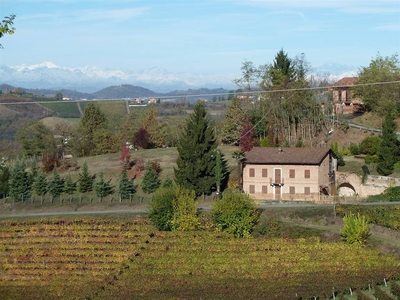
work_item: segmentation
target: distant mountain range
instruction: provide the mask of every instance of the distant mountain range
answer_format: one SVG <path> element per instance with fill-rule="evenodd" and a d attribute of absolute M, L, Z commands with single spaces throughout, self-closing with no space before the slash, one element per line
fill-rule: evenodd
<path fill-rule="evenodd" d="M 89 98 L 89 93 L 101 93 L 103 95 L 108 91 L 101 91 L 107 87 L 117 87 L 119 93 L 126 95 L 123 91 L 124 87 L 128 87 L 136 86 L 137 91 L 140 86 L 141 87 L 149 90 L 149 97 L 151 93 L 165 93 L 178 90 L 197 90 L 203 88 L 210 89 L 221 88 L 229 90 L 238 88 L 232 83 L 232 79 L 240 77 L 240 72 L 237 74 L 202 74 L 182 73 L 178 74 L 172 73 L 160 68 L 152 68 L 136 72 L 102 68 L 91 66 L 72 68 L 58 66 L 50 62 L 45 62 L 37 65 L 0 66 L 0 84 L 7 84 L 16 87 L 21 87 L 27 89 L 40 89 L 62 91 L 74 92 L 81 95 L 76 97 L 71 95 L 70 97 L 79 98 Z M 324 77 L 333 82 L 345 77 L 351 76 L 355 76 L 357 72 L 356 67 L 333 64 L 327 64 L 316 68 L 313 72 L 315 76 Z M 113 88 L 107 88 L 109 93 Z M 140 92 L 147 93 L 144 90 Z"/>
<path fill-rule="evenodd" d="M 165 93 L 156 92 L 142 87 L 126 84 L 115 86 L 111 86 L 92 93 L 84 93 L 74 90 L 63 89 L 59 90 L 47 89 L 33 89 L 21 88 L 5 84 L 0 84 L 0 91 L 11 91 L 18 88 L 21 91 L 26 93 L 36 95 L 53 96 L 60 91 L 64 97 L 70 98 L 73 100 L 80 100 L 85 99 L 89 100 L 98 99 L 118 99 L 151 98 L 153 97 L 174 100 L 183 98 L 188 101 L 194 101 L 201 99 L 211 100 L 213 97 L 226 96 L 229 92 L 228 90 L 221 88 L 210 89 L 206 88 L 182 90 L 177 90 Z"/>
<path fill-rule="evenodd" d="M 175 74 L 160 68 L 152 68 L 137 72 L 125 71 L 114 69 L 107 69 L 91 66 L 75 68 L 70 68 L 58 66 L 50 62 L 46 62 L 36 65 L 5 66 L 5 65 L 0 66 L 0 84 L 7 84 L 19 87 L 41 89 L 41 88 L 58 90 L 67 89 L 78 90 L 82 92 L 94 92 L 108 86 L 127 84 L 139 86 L 160 92 L 167 92 L 173 90 L 207 88 L 218 88 L 223 87 L 229 89 L 234 87 L 232 81 L 236 76 L 232 74 L 215 75 L 209 74 L 191 74 L 187 73 Z"/>

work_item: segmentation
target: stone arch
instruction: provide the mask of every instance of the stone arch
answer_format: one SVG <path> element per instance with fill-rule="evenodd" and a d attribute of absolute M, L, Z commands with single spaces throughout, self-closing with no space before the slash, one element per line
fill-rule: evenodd
<path fill-rule="evenodd" d="M 357 194 L 356 190 L 352 184 L 348 182 L 344 182 L 337 186 L 338 195 L 341 196 L 353 196 Z"/>

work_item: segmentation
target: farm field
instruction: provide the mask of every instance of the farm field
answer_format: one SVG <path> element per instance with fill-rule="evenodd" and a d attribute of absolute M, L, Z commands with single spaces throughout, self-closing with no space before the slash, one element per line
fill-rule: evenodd
<path fill-rule="evenodd" d="M 9 219 L 0 222 L 0 299 L 205 299 L 301 299 L 308 299 L 315 296 L 324 299 L 332 296 L 332 292 L 348 292 L 350 287 L 356 291 L 400 274 L 400 259 L 396 256 L 379 254 L 377 250 L 347 245 L 342 243 L 322 243 L 316 238 L 302 239 L 262 238 L 235 239 L 231 236 L 212 230 L 189 232 L 157 232 L 146 218 L 109 217 Z"/>

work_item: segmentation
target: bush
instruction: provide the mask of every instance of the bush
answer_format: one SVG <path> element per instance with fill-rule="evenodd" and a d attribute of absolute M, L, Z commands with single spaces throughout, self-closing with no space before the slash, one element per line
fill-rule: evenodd
<path fill-rule="evenodd" d="M 392 300 L 393 298 L 388 295 L 380 286 L 376 286 L 375 289 L 374 295 L 376 299 L 383 300 Z"/>
<path fill-rule="evenodd" d="M 379 162 L 379 158 L 375 155 L 369 155 L 369 154 L 365 156 L 365 163 L 368 164 L 373 163 L 377 163 Z"/>
<path fill-rule="evenodd" d="M 396 282 L 391 282 L 391 286 L 390 290 L 392 294 L 399 298 L 400 298 L 400 284 Z"/>
<path fill-rule="evenodd" d="M 214 202 L 212 206 L 212 218 L 217 227 L 221 230 L 232 234 L 236 237 L 249 237 L 258 219 L 258 215 L 256 206 L 252 199 L 247 195 L 236 192 L 225 191 L 221 200 Z"/>
<path fill-rule="evenodd" d="M 341 148 L 343 149 L 339 151 L 339 154 L 342 156 L 351 156 L 352 154 L 351 150 L 348 148 Z"/>
<path fill-rule="evenodd" d="M 365 138 L 364 138 L 359 147 L 362 154 L 366 154 L 373 155 L 377 154 L 377 152 L 380 146 L 380 138 L 377 136 L 369 136 Z"/>
<path fill-rule="evenodd" d="M 182 189 L 178 187 L 175 189 L 176 194 L 176 198 L 173 204 L 173 218 L 171 222 L 173 230 L 188 231 L 197 229 L 199 225 L 199 219 L 197 215 L 197 211 L 196 196 L 195 191 L 191 190 Z"/>
<path fill-rule="evenodd" d="M 360 148 L 359 145 L 358 145 L 354 143 L 350 143 L 350 144 L 349 148 L 348 148 L 352 155 L 357 155 L 361 154 Z"/>
<path fill-rule="evenodd" d="M 386 189 L 383 194 L 385 198 L 386 201 L 399 201 L 400 195 L 400 186 L 394 186 Z"/>
<path fill-rule="evenodd" d="M 352 244 L 365 244 L 370 235 L 370 231 L 368 223 L 366 217 L 359 214 L 355 215 L 351 213 L 343 217 L 344 227 L 340 232 L 342 237 L 347 243 Z"/>
<path fill-rule="evenodd" d="M 153 224 L 158 230 L 167 231 L 172 230 L 172 224 L 174 208 L 173 204 L 176 197 L 175 188 L 171 186 L 172 187 L 166 187 L 160 188 L 153 194 L 151 203 L 150 208 L 149 217 Z"/>

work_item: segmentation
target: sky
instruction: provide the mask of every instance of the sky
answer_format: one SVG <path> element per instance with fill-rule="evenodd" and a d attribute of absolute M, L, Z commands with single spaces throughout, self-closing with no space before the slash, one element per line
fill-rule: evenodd
<path fill-rule="evenodd" d="M 47 61 L 63 67 L 75 67 L 94 66 L 134 71 L 156 67 L 178 73 L 188 72 L 202 74 L 239 73 L 244 60 L 253 62 L 255 66 L 272 63 L 277 52 L 282 48 L 291 59 L 302 53 L 313 68 L 330 63 L 358 67 L 367 66 L 377 55 L 390 56 L 399 52 L 400 46 L 400 0 L 181 0 L 0 0 L 0 18 L 16 13 L 15 34 L 3 36 L 0 41 L 4 48 L 0 50 L 0 64 L 9 66 L 38 64 Z"/>

